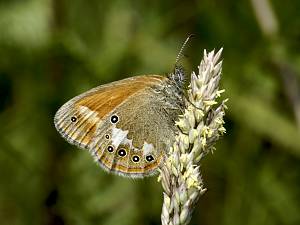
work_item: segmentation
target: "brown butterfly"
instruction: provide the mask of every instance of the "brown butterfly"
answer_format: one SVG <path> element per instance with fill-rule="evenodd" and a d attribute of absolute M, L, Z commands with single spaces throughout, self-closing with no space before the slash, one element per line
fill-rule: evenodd
<path fill-rule="evenodd" d="M 140 178 L 154 174 L 164 158 L 165 153 L 174 141 L 175 136 L 178 131 L 175 125 L 175 121 L 183 111 L 185 105 L 183 89 L 184 85 L 184 73 L 181 67 L 175 66 L 174 72 L 167 76 L 153 75 L 136 76 L 96 87 L 70 100 L 61 107 L 57 112 L 54 119 L 55 127 L 64 138 L 69 142 L 89 151 L 105 170 L 121 175 L 136 178 Z M 185 42 L 176 60 L 176 65 L 184 46 L 190 37 Z"/>

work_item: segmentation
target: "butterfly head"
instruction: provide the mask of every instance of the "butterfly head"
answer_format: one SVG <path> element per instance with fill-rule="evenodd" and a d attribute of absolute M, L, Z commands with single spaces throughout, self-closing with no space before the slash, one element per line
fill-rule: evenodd
<path fill-rule="evenodd" d="M 184 69 L 182 65 L 180 63 L 181 60 L 184 55 L 183 53 L 187 44 L 191 38 L 195 36 L 194 34 L 190 34 L 185 41 L 182 46 L 176 58 L 174 70 L 169 76 L 169 79 L 175 83 L 176 87 L 182 92 L 182 90 L 186 81 L 186 79 Z"/>
<path fill-rule="evenodd" d="M 175 65 L 175 67 L 173 73 L 169 74 L 169 76 L 168 76 L 171 81 L 175 83 L 176 87 L 181 90 L 183 89 L 186 79 L 184 70 L 182 66 L 180 65 Z"/>

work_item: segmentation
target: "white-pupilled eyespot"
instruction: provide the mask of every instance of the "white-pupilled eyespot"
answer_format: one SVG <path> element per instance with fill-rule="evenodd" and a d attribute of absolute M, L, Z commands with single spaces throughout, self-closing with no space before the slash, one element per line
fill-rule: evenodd
<path fill-rule="evenodd" d="M 110 119 L 111 123 L 115 124 L 116 123 L 119 121 L 119 117 L 116 115 L 112 115 Z"/>
<path fill-rule="evenodd" d="M 148 155 L 145 157 L 146 161 L 150 162 L 154 160 L 154 157 L 152 155 Z"/>
<path fill-rule="evenodd" d="M 108 153 L 109 152 L 113 152 L 114 150 L 113 146 L 109 145 L 107 148 Z"/>
<path fill-rule="evenodd" d="M 118 150 L 118 155 L 122 157 L 126 156 L 127 154 L 126 150 L 125 149 L 122 149 Z"/>
<path fill-rule="evenodd" d="M 132 158 L 132 161 L 136 163 L 140 161 L 140 157 L 136 155 L 135 154 Z"/>

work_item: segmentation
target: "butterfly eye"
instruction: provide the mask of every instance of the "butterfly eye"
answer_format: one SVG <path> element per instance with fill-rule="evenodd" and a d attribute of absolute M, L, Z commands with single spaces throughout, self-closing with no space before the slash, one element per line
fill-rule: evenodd
<path fill-rule="evenodd" d="M 73 116 L 71 118 L 71 122 L 76 122 L 77 120 L 77 118 Z"/>
<path fill-rule="evenodd" d="M 112 146 L 108 146 L 107 148 L 108 152 L 113 152 L 113 150 L 114 150 Z"/>
<path fill-rule="evenodd" d="M 138 163 L 140 159 L 139 156 L 135 155 L 132 157 L 132 161 L 137 163 L 137 161 Z"/>
<path fill-rule="evenodd" d="M 105 138 L 108 139 L 111 137 L 109 135 L 105 135 Z"/>
<path fill-rule="evenodd" d="M 118 116 L 114 115 L 112 116 L 111 117 L 111 122 L 113 123 L 117 123 L 119 119 Z"/>
<path fill-rule="evenodd" d="M 118 155 L 122 157 L 126 156 L 127 153 L 126 152 L 124 149 L 120 149 L 118 152 Z"/>
<path fill-rule="evenodd" d="M 154 159 L 155 158 L 151 155 L 147 155 L 149 156 L 146 156 L 146 160 L 149 162 L 153 161 Z"/>

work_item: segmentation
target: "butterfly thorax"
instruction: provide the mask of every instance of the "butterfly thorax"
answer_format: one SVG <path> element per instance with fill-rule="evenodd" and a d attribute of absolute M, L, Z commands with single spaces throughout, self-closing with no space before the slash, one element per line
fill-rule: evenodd
<path fill-rule="evenodd" d="M 178 107 L 181 111 L 184 107 L 184 88 L 186 80 L 185 81 L 185 76 L 184 71 L 182 67 L 176 66 L 173 73 L 169 74 L 168 77 L 166 88 L 167 89 L 169 89 L 165 91 L 168 93 L 168 101 L 172 101 L 171 104 L 176 107 Z"/>
<path fill-rule="evenodd" d="M 181 66 L 176 65 L 174 69 L 173 73 L 169 74 L 168 78 L 172 81 L 173 81 L 176 86 L 178 87 L 179 91 L 182 91 L 186 80 L 185 73 L 183 67 Z"/>

